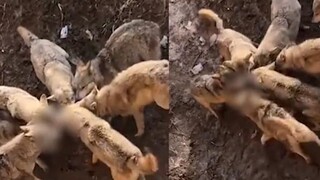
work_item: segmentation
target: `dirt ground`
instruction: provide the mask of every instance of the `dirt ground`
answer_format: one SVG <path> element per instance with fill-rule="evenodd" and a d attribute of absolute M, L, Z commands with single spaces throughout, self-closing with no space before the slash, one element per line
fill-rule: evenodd
<path fill-rule="evenodd" d="M 30 61 L 29 51 L 16 31 L 17 25 L 23 25 L 40 37 L 48 39 L 56 43 L 62 47 L 73 57 L 77 56 L 84 60 L 88 60 L 94 57 L 104 44 L 114 29 L 123 23 L 136 18 L 142 18 L 147 20 L 151 20 L 159 24 L 163 35 L 168 35 L 168 2 L 161 0 L 150 1 L 148 0 L 94 0 L 80 1 L 74 0 L 52 0 L 48 1 L 30 0 L 26 1 L 20 0 L 2 0 L 0 3 L 0 67 L 1 69 L 0 84 L 19 87 L 38 97 L 43 93 L 48 93 L 46 89 L 36 77 Z M 60 152 L 55 155 L 47 155 L 44 157 L 45 161 L 49 166 L 49 170 L 45 173 L 37 168 L 36 175 L 42 179 L 76 180 L 101 179 L 111 179 L 109 169 L 101 163 L 94 166 L 90 164 L 91 153 L 79 140 L 66 137 L 63 147 Z M 141 148 L 147 147 L 158 156 L 160 164 L 160 169 L 158 173 L 147 178 L 149 179 L 167 179 L 168 160 L 168 132 L 169 116 L 167 112 L 156 107 L 146 108 L 146 134 L 139 139 L 132 137 L 136 130 L 133 120 L 127 122 L 125 127 L 118 125 L 122 123 L 114 123 L 115 127 Z M 59 39 L 60 28 L 67 25 L 71 28 L 67 39 Z M 93 41 L 89 40 L 85 32 L 87 29 L 93 34 Z M 163 58 L 168 58 L 167 49 L 163 49 Z"/>
<path fill-rule="evenodd" d="M 243 179 L 258 180 L 315 180 L 320 179 L 319 168 L 313 165 L 308 165 L 297 155 L 288 154 L 286 149 L 280 144 L 274 141 L 268 142 L 265 148 L 260 145 L 260 132 L 253 138 L 256 126 L 240 114 L 228 108 L 220 112 L 221 122 L 213 118 L 205 120 L 206 110 L 193 100 L 188 91 L 189 82 L 194 75 L 189 72 L 195 64 L 202 63 L 204 67 L 202 74 L 214 71 L 218 65 L 216 49 L 208 49 L 208 45 L 203 45 L 199 36 L 195 33 L 193 24 L 197 11 L 204 7 L 210 8 L 217 12 L 224 21 L 225 26 L 236 30 L 248 36 L 255 42 L 259 43 L 263 37 L 270 23 L 270 0 L 265 1 L 253 0 L 191 0 L 187 1 L 173 0 L 169 4 L 169 15 L 170 19 L 169 26 L 170 45 L 169 52 L 171 64 L 170 68 L 171 84 L 171 108 L 173 115 L 171 119 L 169 141 L 169 177 L 173 180 L 181 179 L 216 180 L 239 180 Z M 310 29 L 299 31 L 298 43 L 306 39 L 320 36 L 319 25 L 311 25 L 312 9 L 312 0 L 300 1 L 302 8 L 302 25 L 310 25 Z"/>

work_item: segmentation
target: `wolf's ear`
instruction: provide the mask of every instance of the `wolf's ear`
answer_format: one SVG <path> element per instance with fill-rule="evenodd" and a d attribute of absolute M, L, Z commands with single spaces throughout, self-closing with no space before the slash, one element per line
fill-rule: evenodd
<path fill-rule="evenodd" d="M 254 53 L 251 53 L 247 54 L 247 55 L 244 59 L 247 61 L 249 61 L 251 58 L 253 54 Z"/>
<path fill-rule="evenodd" d="M 44 105 L 48 105 L 48 101 L 46 100 L 48 100 L 45 94 L 43 94 L 40 96 L 40 100 L 39 98 L 40 103 Z"/>
<path fill-rule="evenodd" d="M 132 155 L 134 156 L 130 157 L 131 162 L 136 165 L 138 162 L 138 157 L 136 155 Z"/>
<path fill-rule="evenodd" d="M 31 135 L 30 130 L 28 126 L 20 126 L 20 128 L 22 131 L 25 137 L 32 137 L 32 133 Z"/>
<path fill-rule="evenodd" d="M 86 69 L 90 70 L 91 64 L 91 60 L 89 60 L 85 65 Z"/>
<path fill-rule="evenodd" d="M 45 99 L 48 100 L 53 101 L 57 101 L 56 97 L 53 95 L 52 95 L 47 98 Z"/>
<path fill-rule="evenodd" d="M 29 132 L 29 128 L 26 126 L 20 126 L 20 130 L 21 129 L 23 133 L 28 133 Z"/>
<path fill-rule="evenodd" d="M 85 127 L 89 127 L 89 122 L 85 122 L 83 126 Z"/>
<path fill-rule="evenodd" d="M 32 125 L 36 123 L 36 120 L 33 120 L 29 121 L 26 125 L 22 126 L 20 126 L 20 128 L 25 126 L 26 127 L 30 125 Z"/>
<path fill-rule="evenodd" d="M 94 87 L 92 91 L 93 94 L 96 95 L 98 94 L 99 90 L 96 84 L 94 82 Z"/>
<path fill-rule="evenodd" d="M 96 111 L 97 107 L 97 103 L 96 102 L 92 102 L 90 105 L 89 109 L 93 111 Z"/>

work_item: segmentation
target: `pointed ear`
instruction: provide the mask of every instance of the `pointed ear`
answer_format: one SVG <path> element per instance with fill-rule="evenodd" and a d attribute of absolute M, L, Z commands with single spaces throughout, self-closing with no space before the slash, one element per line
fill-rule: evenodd
<path fill-rule="evenodd" d="M 88 68 L 90 71 L 91 64 L 91 60 L 89 60 L 85 66 L 87 70 Z"/>
<path fill-rule="evenodd" d="M 35 120 L 33 120 L 29 121 L 26 125 L 24 125 L 27 126 L 35 124 Z M 23 127 L 25 127 L 23 126 L 19 126 L 21 127 L 19 128 Z"/>
<path fill-rule="evenodd" d="M 234 62 L 233 64 L 231 60 L 227 61 L 225 61 L 221 64 L 227 68 L 233 70 L 231 71 L 236 71 L 237 69 L 233 66 L 235 66 Z"/>
<path fill-rule="evenodd" d="M 23 133 L 28 133 L 29 132 L 29 128 L 26 126 L 20 126 L 20 130 L 21 129 Z"/>
<path fill-rule="evenodd" d="M 41 104 L 48 105 L 48 103 L 47 98 L 45 94 L 43 94 L 41 95 L 39 100 Z"/>
<path fill-rule="evenodd" d="M 134 162 L 135 166 L 138 162 L 138 157 L 135 155 L 134 155 L 131 157 L 130 158 L 133 164 Z"/>
<path fill-rule="evenodd" d="M 32 137 L 31 132 L 30 134 L 30 130 L 28 126 L 20 126 L 20 128 L 22 131 L 25 137 Z"/>
<path fill-rule="evenodd" d="M 97 95 L 99 92 L 99 90 L 96 84 L 94 84 L 94 86 L 93 90 L 92 90 L 94 95 Z"/>
<path fill-rule="evenodd" d="M 93 95 L 95 97 L 98 93 L 99 91 L 96 84 L 94 83 L 93 82 L 93 87 L 90 93 L 89 94 L 89 95 Z M 92 87 L 92 86 L 91 85 L 91 87 Z M 87 96 L 88 96 L 88 95 L 87 94 Z"/>
<path fill-rule="evenodd" d="M 98 103 L 94 102 L 92 103 L 91 103 L 89 108 L 91 109 L 89 110 L 95 111 L 97 108 L 97 104 Z"/>
<path fill-rule="evenodd" d="M 249 72 L 253 70 L 255 66 L 255 65 L 254 61 L 253 56 L 251 56 L 248 61 L 248 70 Z"/>
<path fill-rule="evenodd" d="M 89 127 L 89 122 L 85 122 L 83 126 L 84 127 Z"/>
<path fill-rule="evenodd" d="M 45 99 L 53 101 L 57 101 L 54 95 L 52 95 L 47 98 Z"/>
<path fill-rule="evenodd" d="M 251 58 L 253 54 L 251 53 L 249 53 L 244 59 L 247 61 L 249 61 Z"/>

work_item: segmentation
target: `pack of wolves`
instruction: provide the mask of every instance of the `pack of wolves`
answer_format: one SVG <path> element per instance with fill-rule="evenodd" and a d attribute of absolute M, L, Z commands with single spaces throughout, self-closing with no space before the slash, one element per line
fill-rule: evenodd
<path fill-rule="evenodd" d="M 49 40 L 40 38 L 25 27 L 21 26 L 17 27 L 17 33 L 21 36 L 24 43 L 30 50 L 30 59 L 37 77 L 49 90 L 50 95 L 43 94 L 39 99 L 20 88 L 1 85 L 0 90 L 0 165 L 0 179 L 19 179 L 25 177 L 39 179 L 32 173 L 36 164 L 45 170 L 49 167 L 39 157 L 40 153 L 48 152 L 55 153 L 59 147 L 58 142 L 63 138 L 62 131 L 65 130 L 73 136 L 80 139 L 92 153 L 92 164 L 100 161 L 110 168 L 113 179 L 118 180 L 131 180 L 144 179 L 144 175 L 149 175 L 158 171 L 158 158 L 151 152 L 143 152 L 119 132 L 112 128 L 110 123 L 101 117 L 128 116 L 133 116 L 136 122 L 137 130 L 136 137 L 144 134 L 145 127 L 144 116 L 144 107 L 154 102 L 164 109 L 169 109 L 169 61 L 161 58 L 160 35 L 160 28 L 156 23 L 140 19 L 135 19 L 118 27 L 109 38 L 104 46 L 94 59 L 86 62 L 77 58 L 72 58 L 65 50 Z M 73 63 L 77 67 L 74 75 L 70 69 Z M 50 102 L 55 102 L 53 106 Z"/>
<path fill-rule="evenodd" d="M 190 92 L 197 102 L 209 110 L 210 113 L 219 119 L 219 114 L 217 111 L 217 104 L 225 104 L 239 111 L 253 121 L 262 132 L 261 143 L 263 146 L 269 139 L 275 139 L 281 142 L 291 151 L 299 155 L 308 163 L 313 162 L 309 154 L 302 149 L 302 143 L 313 143 L 320 148 L 320 138 L 313 132 L 319 130 L 320 87 L 311 85 L 297 78 L 287 75 L 288 70 L 298 72 L 302 72 L 311 76 L 317 76 L 320 72 L 320 38 L 309 39 L 299 44 L 295 43 L 301 24 L 301 6 L 298 0 L 272 0 L 271 7 L 271 22 L 262 40 L 257 46 L 249 38 L 237 31 L 224 27 L 223 21 L 218 14 L 209 9 L 201 9 L 198 11 L 197 26 L 197 31 L 201 35 L 217 48 L 223 61 L 216 72 L 204 75 L 194 78 L 190 85 Z M 320 1 L 314 0 L 313 7 L 314 14 L 311 21 L 315 23 L 320 22 Z M 305 118 L 314 124 L 314 128 L 310 128 L 295 118 L 295 112 L 301 112 Z"/>
<path fill-rule="evenodd" d="M 135 19 L 120 26 L 113 32 L 95 58 L 87 60 L 72 57 L 62 48 L 50 40 L 40 38 L 24 26 L 17 27 L 17 32 L 30 51 L 30 57 L 36 76 L 49 90 L 50 95 L 43 94 L 38 99 L 21 88 L 0 85 L 0 179 L 20 179 L 26 177 L 39 180 L 32 172 L 37 164 L 44 170 L 50 168 L 39 157 L 41 153 L 55 153 L 59 148 L 59 142 L 63 136 L 62 131 L 66 131 L 75 138 L 79 138 L 92 153 L 92 165 L 100 161 L 110 168 L 114 180 L 132 180 L 145 179 L 145 175 L 155 174 L 159 168 L 157 157 L 150 151 L 144 152 L 111 126 L 109 120 L 116 116 L 133 116 L 137 128 L 136 137 L 142 136 L 145 132 L 144 108 L 153 102 L 164 109 L 168 110 L 170 101 L 169 88 L 169 61 L 161 58 L 160 28 L 156 23 L 140 19 Z M 199 76 L 193 79 L 190 85 L 190 91 L 195 100 L 206 108 L 218 119 L 220 119 L 216 104 L 225 104 L 237 110 L 249 118 L 262 131 L 261 142 L 262 146 L 272 138 L 281 142 L 291 151 L 301 156 L 309 164 L 313 159 L 301 148 L 301 143 L 314 143 L 320 147 L 320 140 L 314 131 L 320 130 L 320 88 L 288 75 L 287 70 L 303 72 L 316 77 L 320 72 L 320 38 L 310 39 L 298 44 L 295 43 L 301 24 L 301 6 L 298 0 L 272 0 L 271 9 L 270 24 L 262 40 L 259 44 L 253 42 L 250 38 L 235 30 L 225 27 L 224 21 L 213 10 L 203 8 L 198 11 L 197 31 L 208 41 L 217 47 L 222 63 L 216 72 Z M 311 21 L 315 23 L 320 22 L 320 0 L 314 0 L 313 7 L 314 14 Z M 310 128 L 296 119 L 294 115 L 298 110 L 315 126 Z M 76 66 L 75 74 L 71 70 L 71 66 Z M 277 102 L 287 102 L 286 106 Z M 58 105 L 51 106 L 51 101 Z M 108 120 L 102 118 L 108 116 Z"/>

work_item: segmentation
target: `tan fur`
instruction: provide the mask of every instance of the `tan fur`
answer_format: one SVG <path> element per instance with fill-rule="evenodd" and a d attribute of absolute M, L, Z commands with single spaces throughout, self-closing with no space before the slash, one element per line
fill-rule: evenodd
<path fill-rule="evenodd" d="M 218 87 L 219 89 L 219 85 L 214 86 L 214 77 L 211 75 L 202 75 L 202 76 L 195 78 L 191 83 L 190 88 L 190 92 L 197 102 L 207 109 L 217 118 L 218 118 L 218 116 L 211 106 L 217 104 L 224 103 L 224 99 L 219 92 Z M 217 87 L 213 90 L 211 90 L 215 87 Z"/>
<path fill-rule="evenodd" d="M 169 64 L 168 60 L 150 60 L 148 61 L 140 62 L 119 73 L 110 84 L 105 86 L 98 91 L 94 104 L 96 104 L 94 108 L 99 116 L 112 115 L 110 116 L 119 115 L 124 116 L 133 115 L 135 119 L 138 131 L 136 136 L 141 136 L 144 132 L 144 116 L 143 111 L 145 106 L 154 102 L 161 107 L 165 109 L 169 109 L 169 101 L 170 101 L 168 80 L 169 78 Z M 92 102 L 86 106 L 90 109 L 92 109 Z"/>
<path fill-rule="evenodd" d="M 282 108 L 270 101 L 262 98 L 257 94 L 252 92 L 247 91 L 243 91 L 232 96 L 228 96 L 227 103 L 240 111 L 250 118 L 263 131 L 263 135 L 261 138 L 261 143 L 263 144 L 270 139 L 273 138 L 281 142 L 287 146 L 287 148 L 293 152 L 298 154 L 304 158 L 307 163 L 310 163 L 311 161 L 310 157 L 304 153 L 300 146 L 300 143 L 309 142 L 316 142 L 320 147 L 320 141 L 317 135 L 313 132 L 306 126 L 298 121 Z"/>
<path fill-rule="evenodd" d="M 210 38 L 211 44 L 217 44 L 218 49 L 220 54 L 226 62 L 230 67 L 236 70 L 246 70 L 249 68 L 250 64 L 249 60 L 252 54 L 254 54 L 257 50 L 250 39 L 244 35 L 238 32 L 231 29 L 225 29 L 223 26 L 223 21 L 216 13 L 209 9 L 202 9 L 198 11 L 199 21 L 199 25 L 198 29 L 202 35 L 203 34 L 208 37 L 216 36 L 215 38 Z"/>
<path fill-rule="evenodd" d="M 30 125 L 21 127 L 23 133 L 16 136 L 11 140 L 2 146 L 0 148 L 0 163 L 2 166 L 0 169 L 0 179 L 18 179 L 22 177 L 29 176 L 35 179 L 39 179 L 33 175 L 33 170 L 38 157 L 42 151 L 48 148 L 52 148 L 45 142 L 49 142 L 53 143 L 56 139 L 56 135 L 51 134 L 54 130 L 50 127 L 43 124 L 38 124 L 36 125 Z"/>
<path fill-rule="evenodd" d="M 319 23 L 320 21 L 320 0 L 313 0 L 313 7 L 312 5 L 313 13 L 312 22 L 315 23 Z"/>
<path fill-rule="evenodd" d="M 4 145 L 20 133 L 21 133 L 21 129 L 20 131 L 18 120 L 12 117 L 9 112 L 4 110 L 0 110 L 0 146 Z M 46 171 L 48 168 L 46 164 L 39 159 L 37 159 L 36 162 L 42 169 Z"/>
<path fill-rule="evenodd" d="M 208 81 L 210 82 L 207 86 L 211 86 L 211 94 L 208 93 L 203 99 L 219 99 L 220 104 L 224 102 L 230 106 L 238 110 L 245 115 L 249 117 L 252 121 L 256 123 L 258 127 L 262 130 L 264 134 L 261 139 L 261 143 L 263 144 L 270 139 L 273 138 L 283 143 L 293 152 L 298 154 L 304 158 L 308 163 L 311 161 L 308 155 L 305 154 L 302 150 L 299 143 L 308 142 L 316 142 L 320 147 L 320 141 L 316 134 L 303 124 L 299 122 L 295 119 L 287 112 L 285 110 L 269 100 L 263 98 L 256 92 L 252 90 L 243 87 L 246 86 L 239 86 L 239 88 L 230 88 L 233 87 L 238 87 L 236 81 L 231 81 L 227 82 L 226 86 L 218 86 L 218 89 L 215 81 L 219 81 L 219 79 L 215 79 L 214 81 Z"/>
<path fill-rule="evenodd" d="M 11 116 L 9 112 L 5 110 L 0 110 L 0 146 L 6 143 L 12 139 L 14 137 L 20 132 L 19 125 L 17 121 L 17 119 L 15 119 Z"/>
<path fill-rule="evenodd" d="M 296 0 L 273 0 L 271 7 L 271 23 L 267 31 L 258 48 L 256 54 L 252 58 L 253 64 L 254 64 L 253 68 L 264 66 L 274 61 L 279 53 L 284 48 L 289 44 L 295 41 L 299 30 L 301 14 L 301 7 L 300 3 Z"/>
<path fill-rule="evenodd" d="M 198 11 L 199 24 L 198 29 L 204 34 L 206 38 L 210 38 L 213 34 L 218 34 L 225 29 L 223 25 L 223 21 L 219 16 L 218 14 L 217 14 L 213 11 L 212 10 L 203 8 Z"/>
<path fill-rule="evenodd" d="M 134 64 L 142 61 L 161 58 L 160 39 L 160 28 L 156 23 L 140 19 L 135 19 L 118 27 L 109 38 L 104 47 L 99 53 L 96 58 L 90 61 L 86 64 L 80 61 L 76 62 L 77 67 L 73 84 L 74 88 L 77 89 L 77 95 L 80 100 L 92 89 L 87 90 L 83 89 L 90 83 L 95 81 L 99 88 L 108 83 L 114 78 L 116 74 Z"/>
<path fill-rule="evenodd" d="M 47 97 L 43 94 L 40 98 L 40 102 L 38 99 L 31 95 L 27 92 L 19 88 L 6 86 L 0 86 L 0 109 L 7 110 L 9 111 L 12 117 L 24 120 L 24 121 L 29 122 L 32 120 L 41 120 L 48 106 L 46 98 Z"/>
<path fill-rule="evenodd" d="M 49 91 L 52 96 L 49 98 L 63 104 L 74 103 L 74 93 L 72 87 L 72 80 L 73 76 L 71 71 L 71 67 L 68 61 L 69 56 L 67 52 L 60 47 L 54 43 L 48 40 L 44 39 L 34 38 L 37 37 L 24 27 L 20 26 L 17 29 L 18 32 L 22 37 L 27 45 L 30 46 L 30 51 L 31 61 L 33 65 L 36 74 L 40 81 L 45 84 Z"/>
<path fill-rule="evenodd" d="M 155 173 L 158 169 L 158 164 L 157 159 L 154 155 L 150 154 L 143 155 L 139 149 L 122 135 L 111 127 L 109 123 L 98 117 L 84 107 L 79 106 L 79 104 L 74 104 L 68 106 L 63 109 L 60 119 L 65 123 L 69 130 L 77 135 L 93 153 L 92 159 L 92 163 L 96 163 L 98 159 L 108 166 L 111 170 L 113 179 L 118 180 L 137 180 L 140 175 L 146 175 Z"/>
<path fill-rule="evenodd" d="M 278 56 L 276 60 L 276 66 L 281 69 L 292 69 L 304 71 L 311 74 L 319 74 L 320 72 L 320 59 L 319 61 L 320 55 L 320 38 L 315 38 L 317 39 L 310 39 L 305 41 L 298 45 L 294 45 L 284 49 L 281 52 Z"/>
<path fill-rule="evenodd" d="M 289 103 L 299 110 L 301 110 L 304 115 L 309 116 L 315 125 L 315 130 L 319 130 L 320 124 L 320 114 L 318 111 L 320 107 L 320 89 L 307 84 L 302 82 L 298 79 L 292 77 L 286 76 L 271 69 L 265 67 L 261 67 L 256 69 L 252 72 L 257 78 L 260 86 L 270 92 L 278 99 Z"/>

